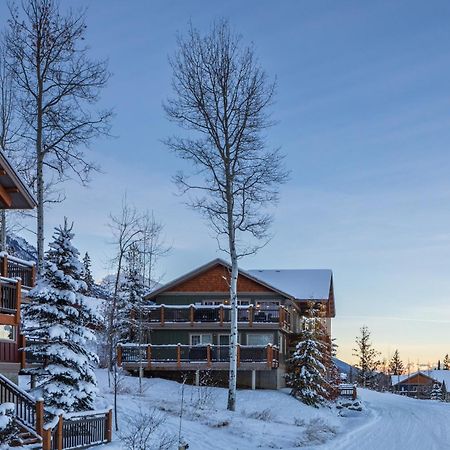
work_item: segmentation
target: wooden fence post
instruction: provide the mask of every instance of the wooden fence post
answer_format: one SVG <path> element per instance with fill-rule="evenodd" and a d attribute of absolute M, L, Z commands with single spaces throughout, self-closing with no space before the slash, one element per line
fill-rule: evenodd
<path fill-rule="evenodd" d="M 177 344 L 177 368 L 180 368 L 181 366 L 181 345 L 179 344 Z"/>
<path fill-rule="evenodd" d="M 57 428 L 57 450 L 63 450 L 63 417 L 61 414 L 59 417 Z"/>
<path fill-rule="evenodd" d="M 357 396 L 357 390 L 356 386 L 353 386 L 352 399 L 352 400 L 356 400 Z"/>
<path fill-rule="evenodd" d="M 26 368 L 26 354 L 25 350 L 26 344 L 26 339 L 24 335 L 20 334 L 19 339 L 19 348 L 23 349 L 20 352 L 20 360 L 21 370 Z"/>
<path fill-rule="evenodd" d="M 111 442 L 112 440 L 112 410 L 110 409 L 107 414 L 106 417 L 105 440 L 108 442 Z"/>
<path fill-rule="evenodd" d="M 51 438 L 52 430 L 50 429 L 45 429 L 44 428 L 42 437 L 43 439 L 43 450 L 51 450 Z"/>
<path fill-rule="evenodd" d="M 38 435 L 43 436 L 43 432 L 44 432 L 43 428 L 44 422 L 44 403 L 42 399 L 36 401 L 36 422 L 35 427 L 36 425 L 36 431 Z"/>
<path fill-rule="evenodd" d="M 8 262 L 7 255 L 4 255 L 2 258 L 2 262 L 1 275 L 4 277 L 8 277 Z"/>
<path fill-rule="evenodd" d="M 117 347 L 117 365 L 120 367 L 122 367 L 122 346 L 119 344 Z"/>

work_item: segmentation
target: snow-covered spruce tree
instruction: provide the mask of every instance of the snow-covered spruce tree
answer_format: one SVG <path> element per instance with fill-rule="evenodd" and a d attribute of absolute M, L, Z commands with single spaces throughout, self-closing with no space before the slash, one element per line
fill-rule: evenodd
<path fill-rule="evenodd" d="M 446 354 L 443 361 L 443 370 L 450 370 L 450 359 L 448 354 Z"/>
<path fill-rule="evenodd" d="M 138 327 L 138 317 L 144 295 L 146 294 L 146 288 L 143 282 L 143 277 L 141 253 L 137 245 L 132 245 L 126 256 L 126 269 L 124 279 L 120 286 L 120 290 L 117 301 L 117 309 L 115 331 L 118 342 L 123 342 L 136 341 L 139 332 Z"/>
<path fill-rule="evenodd" d="M 402 375 L 404 371 L 404 368 L 402 360 L 400 358 L 398 349 L 396 349 L 389 363 L 389 373 L 392 375 Z"/>
<path fill-rule="evenodd" d="M 86 285 L 86 290 L 85 294 L 91 296 L 93 295 L 93 291 L 94 281 L 91 270 L 91 260 L 89 255 L 87 251 L 83 259 L 83 273 L 82 278 Z"/>
<path fill-rule="evenodd" d="M 329 360 L 330 345 L 326 338 L 321 320 L 319 316 L 319 311 L 310 304 L 302 321 L 302 331 L 294 352 L 288 363 L 286 382 L 291 389 L 291 395 L 297 398 L 307 405 L 311 405 L 317 407 L 325 402 L 330 396 L 331 387 L 327 379 L 327 372 L 326 361 Z"/>
<path fill-rule="evenodd" d="M 12 448 L 9 445 L 13 439 L 17 436 L 19 431 L 14 421 L 15 411 L 15 404 L 11 403 L 4 403 L 0 405 L 0 450 L 4 450 Z"/>
<path fill-rule="evenodd" d="M 87 326 L 96 323 L 96 318 L 87 305 L 86 298 L 82 293 L 87 287 L 82 279 L 83 267 L 78 258 L 79 252 L 72 244 L 73 235 L 71 227 L 65 218 L 64 225 L 56 228 L 46 256 L 42 274 L 35 287 L 30 291 L 29 298 L 30 302 L 25 305 L 23 313 L 23 332 L 29 342 L 26 351 L 36 359 L 43 362 L 40 367 L 27 369 L 27 373 L 35 377 L 37 383 L 32 394 L 44 398 L 46 406 L 54 413 L 58 410 L 69 412 L 93 409 L 97 389 L 95 374 L 93 368 L 97 361 L 97 356 L 88 349 L 90 341 L 95 341 L 95 335 Z"/>
<path fill-rule="evenodd" d="M 437 400 L 441 401 L 443 398 L 442 386 L 438 382 L 434 382 L 430 397 L 432 401 L 433 400 Z"/>
<path fill-rule="evenodd" d="M 373 387 L 376 376 L 376 371 L 380 363 L 378 359 L 380 353 L 373 348 L 370 338 L 370 332 L 367 326 L 363 326 L 360 330 L 362 334 L 356 338 L 356 348 L 353 349 L 355 355 L 358 359 L 356 366 L 359 370 L 357 379 L 360 384 L 365 387 Z"/>

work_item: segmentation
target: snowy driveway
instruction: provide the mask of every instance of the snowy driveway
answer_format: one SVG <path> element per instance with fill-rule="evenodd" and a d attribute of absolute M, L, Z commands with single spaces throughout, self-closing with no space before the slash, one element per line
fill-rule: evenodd
<path fill-rule="evenodd" d="M 379 393 L 365 390 L 360 393 L 362 398 L 366 403 L 370 411 L 370 417 L 366 424 L 337 438 L 320 448 L 334 450 L 445 450 L 450 449 L 450 403 L 444 403 L 428 400 L 415 400 L 387 393 Z"/>

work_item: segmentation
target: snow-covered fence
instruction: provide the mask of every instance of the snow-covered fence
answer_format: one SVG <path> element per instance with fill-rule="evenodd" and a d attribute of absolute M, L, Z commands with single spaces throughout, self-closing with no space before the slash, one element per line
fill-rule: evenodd
<path fill-rule="evenodd" d="M 110 442 L 112 438 L 112 410 L 104 411 L 90 411 L 79 413 L 68 414 L 64 416 L 60 415 L 54 422 L 45 426 L 43 438 L 43 450 L 68 450 L 81 448 L 85 448 Z"/>
<path fill-rule="evenodd" d="M 140 364 L 149 370 L 153 367 L 170 367 L 176 369 L 186 368 L 196 364 L 202 364 L 206 367 L 211 368 L 218 367 L 229 363 L 230 350 L 230 346 L 204 345 L 184 345 L 180 344 L 170 345 L 157 345 L 119 344 L 117 351 L 118 362 L 119 366 L 132 369 L 137 367 Z M 257 363 L 261 364 L 269 369 L 278 367 L 279 359 L 279 351 L 277 347 L 270 344 L 251 346 L 238 345 L 238 367 L 245 364 L 250 365 Z"/>
<path fill-rule="evenodd" d="M 357 388 L 355 385 L 351 384 L 340 384 L 339 387 L 340 396 L 345 397 L 351 397 L 354 401 L 357 397 Z"/>
<path fill-rule="evenodd" d="M 15 279 L 6 278 L 2 277 L 0 280 L 0 313 L 7 314 L 13 314 L 18 316 L 18 312 L 20 305 L 20 281 Z"/>
<path fill-rule="evenodd" d="M 27 261 L 11 256 L 4 252 L 0 252 L 0 275 L 4 277 L 11 278 L 20 278 L 23 287 L 29 289 L 33 287 L 35 283 L 35 266 L 34 262 Z"/>

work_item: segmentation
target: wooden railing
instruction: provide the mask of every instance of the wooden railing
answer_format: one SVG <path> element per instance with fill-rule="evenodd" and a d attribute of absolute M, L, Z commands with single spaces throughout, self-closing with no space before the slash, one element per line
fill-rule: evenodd
<path fill-rule="evenodd" d="M 0 314 L 16 315 L 17 322 L 19 321 L 20 315 L 20 311 L 19 311 L 21 300 L 21 282 L 18 280 L 7 278 L 0 278 Z"/>
<path fill-rule="evenodd" d="M 222 325 L 231 322 L 231 309 L 230 305 L 188 305 L 184 306 L 160 305 L 152 305 L 150 306 L 145 306 L 142 311 L 142 321 L 148 323 L 158 323 L 162 326 L 168 323 L 189 323 L 193 326 L 197 323 L 216 323 Z M 290 329 L 290 313 L 288 309 L 283 306 L 266 308 L 250 305 L 248 306 L 238 306 L 238 322 L 243 323 L 248 323 L 249 327 L 259 323 L 275 323 L 284 328 Z"/>
<path fill-rule="evenodd" d="M 112 441 L 112 411 L 91 411 L 69 414 L 65 416 L 54 417 L 44 409 L 44 401 L 36 400 L 5 377 L 0 374 L 0 403 L 15 403 L 15 417 L 18 422 L 42 437 L 43 445 L 43 450 L 65 450 L 77 448 L 84 448 Z M 45 426 L 43 421 L 48 422 Z"/>
<path fill-rule="evenodd" d="M 4 277 L 11 278 L 20 278 L 23 287 L 29 289 L 33 287 L 35 283 L 35 265 L 33 262 L 25 261 L 2 252 L 0 255 L 0 275 Z"/>
<path fill-rule="evenodd" d="M 351 384 L 342 384 L 340 385 L 339 386 L 339 392 L 340 396 L 345 397 L 351 397 L 354 401 L 357 397 L 357 388 L 355 385 Z"/>
<path fill-rule="evenodd" d="M 197 364 L 202 363 L 209 367 L 213 367 L 218 364 L 223 363 L 229 363 L 230 357 L 230 346 L 202 345 L 196 345 L 192 346 L 179 344 L 175 345 L 153 345 L 149 344 L 140 346 L 135 344 L 119 344 L 117 351 L 117 358 L 119 366 L 136 365 L 142 363 L 149 369 L 153 366 L 174 365 L 178 368 L 185 368 L 190 364 Z M 278 367 L 279 363 L 279 351 L 277 347 L 270 344 L 263 346 L 250 346 L 238 345 L 237 352 L 237 360 L 238 368 L 241 364 L 248 363 L 263 363 L 270 369 Z"/>

